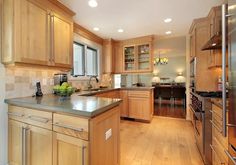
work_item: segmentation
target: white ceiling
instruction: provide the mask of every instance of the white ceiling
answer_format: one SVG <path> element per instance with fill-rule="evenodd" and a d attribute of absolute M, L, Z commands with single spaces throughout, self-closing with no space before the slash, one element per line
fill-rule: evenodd
<path fill-rule="evenodd" d="M 98 4 L 97 8 L 92 8 L 88 6 L 88 0 L 59 0 L 64 4 L 77 13 L 75 17 L 75 22 L 79 24 L 98 35 L 104 38 L 124 39 L 148 35 L 155 34 L 153 35 L 164 36 L 166 31 L 170 30 L 174 33 L 170 36 L 177 36 L 186 35 L 188 31 L 193 19 L 196 18 L 203 17 L 207 15 L 211 7 L 222 4 L 223 0 L 97 0 Z M 168 24 L 164 23 L 163 19 L 171 17 L 174 20 Z M 117 30 L 119 28 L 124 28 L 124 33 L 118 33 Z M 92 31 L 94 27 L 99 27 L 100 31 L 96 32 Z"/>

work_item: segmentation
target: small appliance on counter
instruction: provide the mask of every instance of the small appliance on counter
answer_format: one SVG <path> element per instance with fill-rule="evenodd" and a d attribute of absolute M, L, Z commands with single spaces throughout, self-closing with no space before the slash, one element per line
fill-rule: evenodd
<path fill-rule="evenodd" d="M 37 82 L 36 85 L 37 90 L 36 91 L 36 95 L 35 93 L 36 97 L 42 97 L 43 95 L 41 88 L 41 86 L 40 82 Z"/>
<path fill-rule="evenodd" d="M 56 73 L 58 74 L 54 74 L 54 85 L 61 85 L 63 83 L 68 81 L 68 78 L 66 73 Z"/>

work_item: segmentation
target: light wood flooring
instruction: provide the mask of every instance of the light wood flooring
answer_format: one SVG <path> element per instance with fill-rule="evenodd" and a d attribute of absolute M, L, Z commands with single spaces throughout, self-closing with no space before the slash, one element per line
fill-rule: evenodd
<path fill-rule="evenodd" d="M 155 116 L 150 124 L 132 121 L 122 120 L 121 123 L 121 165 L 203 165 L 202 160 L 196 146 L 194 139 L 194 135 L 192 126 L 190 122 L 182 119 L 176 119 L 160 117 Z"/>

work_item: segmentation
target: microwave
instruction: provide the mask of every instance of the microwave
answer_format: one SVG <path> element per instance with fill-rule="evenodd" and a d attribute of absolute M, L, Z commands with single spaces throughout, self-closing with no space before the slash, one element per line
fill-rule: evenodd
<path fill-rule="evenodd" d="M 196 62 L 197 58 L 195 56 L 190 62 L 190 76 L 191 78 L 195 78 L 196 74 L 196 68 L 197 60 Z"/>

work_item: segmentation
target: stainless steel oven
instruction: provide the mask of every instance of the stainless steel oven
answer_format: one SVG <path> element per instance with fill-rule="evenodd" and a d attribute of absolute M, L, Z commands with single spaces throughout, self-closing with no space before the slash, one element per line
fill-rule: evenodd
<path fill-rule="evenodd" d="M 207 165 L 211 165 L 212 160 L 211 159 L 211 150 L 210 146 L 211 142 L 211 123 L 210 125 L 211 113 L 210 114 L 211 105 L 210 98 L 204 97 L 201 96 L 195 93 L 191 92 L 191 98 L 190 109 L 192 110 L 193 114 L 193 118 L 194 132 L 196 144 L 204 161 L 205 164 Z"/>

